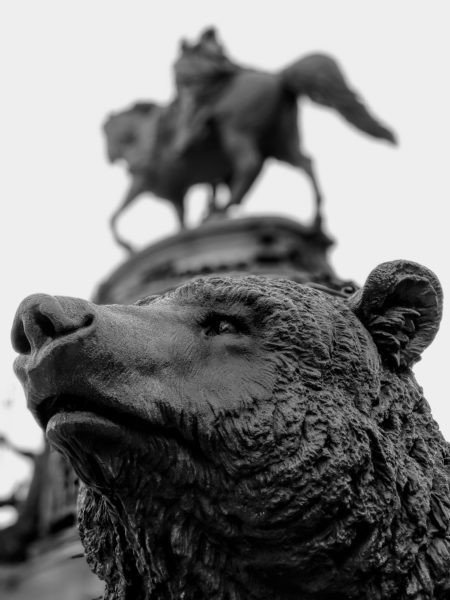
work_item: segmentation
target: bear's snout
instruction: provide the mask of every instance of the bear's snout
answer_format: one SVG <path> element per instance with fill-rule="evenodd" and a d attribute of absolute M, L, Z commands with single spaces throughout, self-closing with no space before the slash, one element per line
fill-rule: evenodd
<path fill-rule="evenodd" d="M 34 351 L 38 351 L 44 345 L 50 341 L 66 336 L 80 330 L 92 327 L 95 317 L 91 304 L 80 299 L 61 298 L 43 294 L 34 294 L 22 301 L 15 315 L 11 334 L 11 338 L 14 349 L 20 354 L 29 354 Z"/>

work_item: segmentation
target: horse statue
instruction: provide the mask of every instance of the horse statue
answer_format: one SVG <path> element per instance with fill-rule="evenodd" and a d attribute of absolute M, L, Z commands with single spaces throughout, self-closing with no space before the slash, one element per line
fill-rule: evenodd
<path fill-rule="evenodd" d="M 335 60 L 325 54 L 310 54 L 274 74 L 240 66 L 228 59 L 212 28 L 203 32 L 197 44 L 182 42 L 180 55 L 175 65 L 176 97 L 170 104 L 138 103 L 127 110 L 111 115 L 104 125 L 110 162 L 122 159 L 127 165 L 132 179 L 130 187 L 121 205 L 110 218 L 114 239 L 128 251 L 132 249 L 117 233 L 117 218 L 141 194 L 148 191 L 171 202 L 176 210 L 181 228 L 185 228 L 184 199 L 187 192 L 194 184 L 209 184 L 211 190 L 208 215 L 226 213 L 231 206 L 240 204 L 261 171 L 265 160 L 271 157 L 296 167 L 307 175 L 314 191 L 315 205 L 314 226 L 320 229 L 322 218 L 322 195 L 311 158 L 301 151 L 297 99 L 305 95 L 317 103 L 333 108 L 355 127 L 373 137 L 396 143 L 394 133 L 372 116 L 358 96 L 349 86 Z M 228 187 L 229 195 L 226 204 L 220 208 L 216 201 L 216 187 L 220 183 Z"/>

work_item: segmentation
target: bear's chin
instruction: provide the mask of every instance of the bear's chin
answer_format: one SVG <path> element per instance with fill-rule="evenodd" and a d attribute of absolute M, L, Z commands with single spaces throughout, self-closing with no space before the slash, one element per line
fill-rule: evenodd
<path fill-rule="evenodd" d="M 144 436 L 141 432 L 133 431 L 107 418 L 88 411 L 77 411 L 73 412 L 60 412 L 51 417 L 46 428 L 46 435 L 50 443 L 70 461 L 81 480 L 86 484 L 102 492 L 117 486 L 124 477 L 127 470 L 127 457 L 141 446 L 146 445 Z"/>

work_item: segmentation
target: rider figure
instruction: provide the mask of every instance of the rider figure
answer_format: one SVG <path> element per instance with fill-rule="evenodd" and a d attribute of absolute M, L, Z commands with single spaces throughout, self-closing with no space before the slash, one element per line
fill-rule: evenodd
<path fill-rule="evenodd" d="M 183 41 L 181 47 L 182 53 L 174 65 L 177 94 L 178 119 L 173 147 L 176 154 L 181 154 L 194 142 L 201 138 L 207 132 L 207 122 L 211 115 L 211 104 L 224 84 L 238 68 L 225 54 L 223 46 L 218 40 L 214 28 L 209 28 L 202 33 L 197 44 L 191 45 Z"/>

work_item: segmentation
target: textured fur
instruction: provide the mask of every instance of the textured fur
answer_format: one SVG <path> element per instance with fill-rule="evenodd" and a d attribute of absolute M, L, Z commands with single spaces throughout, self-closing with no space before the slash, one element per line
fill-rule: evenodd
<path fill-rule="evenodd" d="M 239 282 L 216 280 L 198 281 L 174 293 L 174 301 L 204 303 L 215 297 L 231 305 L 249 304 L 262 317 L 261 330 L 266 333 L 260 343 L 271 359 L 266 368 L 273 374 L 273 390 L 265 399 L 253 380 L 246 389 L 232 390 L 239 395 L 239 411 L 226 411 L 225 391 L 218 392 L 223 408 L 208 407 L 207 424 L 196 421 L 195 414 L 170 414 L 187 439 L 199 432 L 200 448 L 195 454 L 160 440 L 150 454 L 175 457 L 166 478 L 167 466 L 149 470 L 142 490 L 134 490 L 131 510 L 124 508 L 127 526 L 95 493 L 85 492 L 80 515 L 84 541 L 99 539 L 98 522 L 89 530 L 93 511 L 102 515 L 110 539 L 102 541 L 103 548 L 123 552 L 118 571 L 136 565 L 158 598 L 191 598 L 339 598 L 408 598 L 443 597 L 439 582 L 448 593 L 449 543 L 448 536 L 449 514 L 448 473 L 444 464 L 449 451 L 430 415 L 428 405 L 409 371 L 398 374 L 383 366 L 368 333 L 342 301 L 291 283 L 251 279 Z M 135 520 L 137 498 L 146 504 L 144 519 Z M 167 536 L 167 549 L 158 548 L 157 536 Z M 142 469 L 133 461 L 133 471 Z M 98 548 L 94 560 L 98 567 Z"/>

